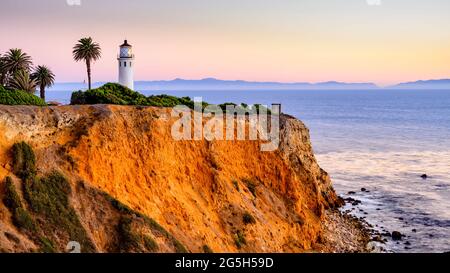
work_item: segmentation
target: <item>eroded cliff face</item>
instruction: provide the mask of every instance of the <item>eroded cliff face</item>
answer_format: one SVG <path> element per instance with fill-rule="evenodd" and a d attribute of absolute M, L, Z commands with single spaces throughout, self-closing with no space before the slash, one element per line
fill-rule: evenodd
<path fill-rule="evenodd" d="M 13 174 L 11 147 L 22 140 L 29 143 L 36 153 L 37 173 L 42 176 L 55 170 L 61 172 L 68 180 L 73 190 L 69 200 L 96 251 L 102 252 L 117 251 L 117 244 L 123 243 L 116 233 L 122 212 L 110 204 L 104 195 L 111 196 L 138 213 L 153 219 L 171 235 L 164 237 L 158 229 L 144 231 L 158 243 L 160 252 L 177 252 L 177 244 L 170 240 L 172 235 L 190 252 L 202 252 L 211 250 L 215 252 L 297 252 L 313 250 L 316 243 L 322 241 L 324 211 L 336 207 L 340 202 L 333 189 L 328 174 L 318 166 L 312 150 L 308 129 L 299 120 L 285 115 L 281 116 L 281 147 L 275 152 L 260 152 L 260 141 L 175 141 L 171 135 L 171 128 L 176 119 L 171 117 L 171 109 L 144 107 L 94 105 L 96 106 L 21 107 L 0 106 L 0 186 L 8 175 L 13 178 L 21 196 L 20 179 Z M 35 242 L 13 224 L 10 211 L 0 202 L 0 249 L 7 251 L 30 251 L 38 248 Z M 54 236 L 59 249 L 63 249 L 70 236 Z M 141 231 L 146 228 L 136 227 Z"/>

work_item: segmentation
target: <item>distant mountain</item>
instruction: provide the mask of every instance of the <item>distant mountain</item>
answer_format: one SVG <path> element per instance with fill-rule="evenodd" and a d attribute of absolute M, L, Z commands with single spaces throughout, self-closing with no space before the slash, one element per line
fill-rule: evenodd
<path fill-rule="evenodd" d="M 205 78 L 207 79 L 195 80 L 178 79 L 167 81 L 135 81 L 135 90 L 140 91 L 148 90 L 163 91 L 168 90 L 172 91 L 185 90 L 208 90 L 212 91 L 217 90 L 322 90 L 335 90 L 344 89 L 348 90 L 367 89 L 377 89 L 378 87 L 372 83 L 345 83 L 332 81 L 320 83 L 308 83 L 304 82 L 292 83 L 268 82 L 254 82 L 239 80 L 232 81 L 215 79 L 216 78 Z M 86 88 L 86 84 L 78 83 L 56 83 L 50 90 L 60 91 L 77 90 Z M 104 82 L 100 82 L 93 84 L 93 87 L 101 86 Z"/>
<path fill-rule="evenodd" d="M 144 90 L 192 90 L 284 90 L 319 89 L 374 89 L 378 87 L 375 84 L 369 83 L 349 83 L 329 82 L 313 84 L 305 82 L 291 83 L 269 82 L 254 82 L 239 80 L 231 81 L 215 79 L 216 78 L 208 78 L 200 80 L 193 80 L 177 79 L 170 81 L 144 81 L 136 82 L 136 86 Z"/>
<path fill-rule="evenodd" d="M 450 79 L 443 79 L 439 80 L 424 80 L 426 81 L 421 80 L 419 81 L 402 83 L 394 86 L 388 87 L 391 89 L 449 89 L 450 91 Z"/>

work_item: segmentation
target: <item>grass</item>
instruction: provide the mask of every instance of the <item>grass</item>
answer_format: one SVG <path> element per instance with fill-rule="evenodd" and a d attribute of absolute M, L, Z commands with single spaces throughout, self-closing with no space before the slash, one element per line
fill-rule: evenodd
<path fill-rule="evenodd" d="M 160 225 L 154 220 L 144 215 L 140 215 L 138 216 L 142 217 L 145 221 L 151 228 L 156 230 L 163 234 L 165 237 L 171 241 L 175 249 L 176 253 L 188 253 L 188 252 L 184 245 L 176 239 L 173 235 L 168 232 Z"/>
<path fill-rule="evenodd" d="M 13 159 L 13 170 L 15 174 L 23 180 L 26 180 L 32 178 L 36 175 L 36 158 L 33 150 L 30 145 L 25 142 L 21 142 L 13 145 L 12 149 Z"/>
<path fill-rule="evenodd" d="M 251 192 L 254 197 L 257 197 L 256 192 L 257 185 L 253 180 L 247 179 L 243 179 L 242 181 L 246 186 L 250 192 Z"/>
<path fill-rule="evenodd" d="M 22 202 L 17 192 L 14 184 L 11 178 L 7 177 L 5 181 L 5 195 L 3 201 L 5 205 L 10 211 L 12 214 L 13 224 L 20 229 L 28 231 L 32 233 L 36 231 L 37 229 L 34 221 L 30 214 L 24 209 Z"/>
<path fill-rule="evenodd" d="M 0 84 L 0 105 L 29 105 L 42 106 L 46 106 L 46 105 L 45 101 L 38 97 L 32 94 L 28 93 L 24 91 L 16 90 L 7 90 L 2 86 Z"/>
<path fill-rule="evenodd" d="M 155 252 L 160 248 L 156 242 L 152 237 L 148 235 L 144 235 L 134 232 L 132 227 L 133 221 L 132 217 L 128 216 L 122 216 L 119 221 L 118 227 L 118 231 L 120 238 L 119 244 L 119 248 L 120 252 Z"/>
<path fill-rule="evenodd" d="M 55 246 L 53 242 L 49 239 L 45 237 L 42 237 L 38 240 L 40 240 L 40 246 L 39 252 L 44 253 L 56 253 Z"/>
<path fill-rule="evenodd" d="M 22 205 L 21 200 L 15 188 L 15 186 L 10 176 L 5 179 L 5 194 L 3 200 L 5 206 L 11 210 L 14 210 L 18 208 L 22 208 Z"/>
<path fill-rule="evenodd" d="M 243 215 L 243 220 L 244 224 L 248 225 L 249 224 L 254 224 L 256 223 L 256 219 L 248 212 L 245 212 Z"/>
<path fill-rule="evenodd" d="M 134 213 L 134 211 L 126 205 L 122 203 L 107 193 L 106 192 L 102 192 L 103 196 L 109 201 L 111 205 L 121 213 L 132 214 Z"/>
<path fill-rule="evenodd" d="M 71 193 L 71 188 L 67 179 L 60 172 L 51 172 L 48 176 L 41 178 L 28 179 L 24 183 L 24 189 L 26 198 L 32 211 L 46 219 L 47 228 L 53 228 L 64 231 L 70 238 L 70 240 L 79 242 L 84 248 L 84 252 L 91 252 L 95 249 L 91 241 L 88 237 L 86 231 L 83 227 L 74 209 L 69 203 L 69 196 Z"/>
<path fill-rule="evenodd" d="M 137 234 L 133 232 L 132 227 L 132 223 L 133 221 L 131 217 L 128 217 L 122 216 L 119 221 L 118 227 L 118 231 L 120 238 L 119 242 L 120 244 L 119 248 L 121 252 L 128 252 L 133 251 L 138 252 L 142 252 L 141 243 L 141 237 Z"/>
<path fill-rule="evenodd" d="M 12 151 L 13 155 L 13 165 L 14 173 L 22 179 L 25 197 L 30 207 L 31 211 L 44 218 L 44 230 L 54 229 L 63 231 L 69 236 L 71 240 L 79 242 L 84 247 L 86 252 L 91 252 L 95 249 L 80 221 L 74 209 L 69 203 L 69 196 L 71 193 L 71 187 L 67 179 L 61 174 L 57 172 L 51 172 L 48 176 L 40 178 L 36 177 L 36 158 L 33 150 L 30 145 L 24 142 L 20 142 L 13 145 Z M 27 211 L 19 208 L 15 210 L 17 224 L 27 229 L 36 230 L 33 226 L 33 222 Z"/>
<path fill-rule="evenodd" d="M 170 241 L 171 241 L 177 253 L 186 253 L 188 252 L 184 245 L 180 242 L 171 234 L 166 230 L 158 223 L 153 219 L 147 216 L 133 210 L 113 197 L 106 193 L 103 193 L 105 198 L 110 202 L 112 206 L 120 212 L 126 215 L 121 217 L 123 217 L 131 219 L 130 216 L 134 216 L 142 219 L 145 223 L 151 230 L 159 233 Z M 119 232 L 124 239 L 128 238 L 132 241 L 136 241 L 136 236 L 127 236 L 132 234 L 126 233 L 132 229 L 122 225 L 125 223 L 121 221 L 123 223 L 119 223 Z M 145 242 L 145 236 L 144 239 L 144 244 L 148 250 L 153 251 L 155 250 L 148 247 L 153 244 L 145 245 L 150 242 Z M 122 235 L 126 235 L 124 238 Z M 140 241 L 143 238 L 139 238 Z"/>
<path fill-rule="evenodd" d="M 24 195 L 31 212 L 40 219 L 40 226 L 37 226 L 31 214 L 25 209 L 10 177 L 6 178 L 5 185 L 5 195 L 3 201 L 13 214 L 14 225 L 30 232 L 34 241 L 41 246 L 41 252 L 55 252 L 56 246 L 50 239 L 42 235 L 42 231 L 57 237 L 56 234 L 64 233 L 68 235 L 70 240 L 79 242 L 83 247 L 83 252 L 94 252 L 95 248 L 88 236 L 69 200 L 72 191 L 69 181 L 60 173 L 55 171 L 44 177 L 36 177 L 36 158 L 33 150 L 25 141 L 14 145 L 12 149 L 14 173 L 22 179 Z M 118 226 L 118 230 L 121 240 L 122 250 L 135 248 L 138 252 L 146 250 L 154 252 L 159 248 L 156 242 L 149 236 L 134 233 L 132 229 L 133 217 L 141 218 L 147 226 L 163 235 L 171 242 L 178 253 L 186 253 L 187 249 L 177 239 L 154 220 L 133 210 L 104 192 L 104 196 L 122 215 Z"/>
<path fill-rule="evenodd" d="M 247 242 L 245 236 L 242 231 L 238 231 L 234 236 L 235 244 L 236 245 L 238 249 L 241 249 L 245 244 L 246 246 Z"/>
<path fill-rule="evenodd" d="M 14 210 L 13 217 L 13 224 L 17 227 L 19 228 L 30 232 L 33 233 L 37 231 L 37 227 L 33 219 L 29 213 L 25 209 L 21 208 L 18 208 Z"/>

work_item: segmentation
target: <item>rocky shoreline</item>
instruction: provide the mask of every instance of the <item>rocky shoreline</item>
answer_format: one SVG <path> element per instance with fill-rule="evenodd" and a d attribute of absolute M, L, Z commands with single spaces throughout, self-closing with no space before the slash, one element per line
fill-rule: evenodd
<path fill-rule="evenodd" d="M 366 228 L 365 223 L 361 221 L 357 218 L 337 210 L 328 210 L 325 215 L 325 219 L 323 224 L 324 232 L 320 241 L 316 246 L 317 251 L 321 253 L 360 253 L 371 252 L 370 245 L 371 238 L 369 230 Z"/>
<path fill-rule="evenodd" d="M 342 208 L 340 212 L 342 216 L 358 223 L 356 225 L 360 227 L 361 231 L 368 239 L 366 243 L 366 250 L 370 252 L 390 252 L 390 250 L 385 247 L 390 241 L 394 242 L 398 245 L 403 243 L 406 250 L 411 249 L 411 243 L 407 240 L 409 236 L 405 235 L 398 231 L 389 231 L 387 228 L 377 224 L 373 225 L 367 221 L 367 216 L 369 213 L 360 207 L 363 202 L 355 197 L 354 196 L 358 193 L 355 191 L 351 191 L 346 194 L 350 197 L 344 198 L 343 199 L 346 205 Z M 370 193 L 371 191 L 365 188 L 361 188 L 360 193 Z M 412 232 L 417 232 L 416 229 L 412 229 Z M 361 253 L 365 251 L 357 251 Z M 376 209 L 380 211 L 380 208 Z M 359 212 L 360 216 L 357 216 Z"/>

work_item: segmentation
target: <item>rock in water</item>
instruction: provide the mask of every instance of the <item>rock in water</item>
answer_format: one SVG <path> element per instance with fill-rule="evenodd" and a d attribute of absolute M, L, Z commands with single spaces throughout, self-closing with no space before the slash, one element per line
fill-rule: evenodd
<path fill-rule="evenodd" d="M 424 174 L 422 175 L 421 176 L 422 179 L 427 179 L 428 177 L 428 175 L 426 174 Z"/>
<path fill-rule="evenodd" d="M 397 231 L 393 231 L 392 234 L 392 239 L 398 241 L 398 240 L 402 240 L 403 235 L 399 232 Z"/>

